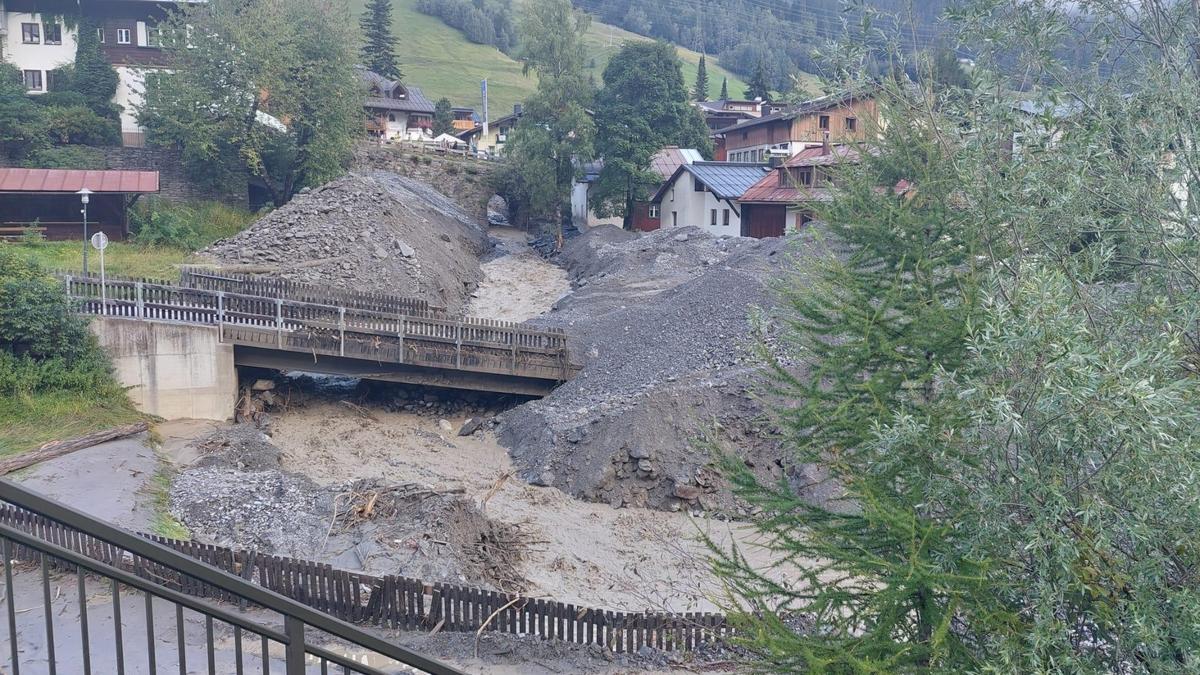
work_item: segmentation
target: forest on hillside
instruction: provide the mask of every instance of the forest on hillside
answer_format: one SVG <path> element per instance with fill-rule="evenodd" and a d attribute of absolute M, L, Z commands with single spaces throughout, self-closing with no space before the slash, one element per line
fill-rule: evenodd
<path fill-rule="evenodd" d="M 516 33 L 514 25 L 511 0 L 417 0 L 416 9 L 422 13 L 440 18 L 446 24 L 461 31 L 467 39 L 474 43 L 495 46 L 502 52 L 509 53 L 516 44 Z"/>
<path fill-rule="evenodd" d="M 653 3 L 642 0 L 574 0 L 576 6 L 593 14 L 600 20 L 643 35 L 663 39 L 684 47 L 716 56 L 722 66 L 740 75 L 751 76 L 761 61 L 773 90 L 790 89 L 790 75 L 798 70 L 815 73 L 821 69 L 813 60 L 813 52 L 830 40 L 860 31 L 862 10 L 847 11 L 842 0 L 659 0 Z M 937 21 L 949 0 L 931 0 L 915 6 L 907 0 L 867 0 L 867 6 L 879 13 L 876 23 L 898 17 L 906 30 L 896 32 L 911 41 L 907 49 L 925 49 L 940 42 L 942 30 Z"/>

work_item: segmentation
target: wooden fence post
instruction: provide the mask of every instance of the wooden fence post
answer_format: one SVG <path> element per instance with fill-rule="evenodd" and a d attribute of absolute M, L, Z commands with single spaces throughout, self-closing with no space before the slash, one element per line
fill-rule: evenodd
<path fill-rule="evenodd" d="M 339 334 L 340 356 L 345 357 L 345 307 L 338 307 L 339 315 Z"/>
<path fill-rule="evenodd" d="M 281 350 L 283 346 L 283 331 L 282 310 L 283 302 L 282 298 L 277 298 L 275 302 L 276 306 L 276 320 L 277 340 L 278 346 Z"/>

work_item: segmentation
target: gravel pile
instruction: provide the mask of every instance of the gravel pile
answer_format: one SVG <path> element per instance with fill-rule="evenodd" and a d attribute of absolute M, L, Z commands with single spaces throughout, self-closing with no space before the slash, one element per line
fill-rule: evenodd
<path fill-rule="evenodd" d="M 713 237 L 696 228 L 662 230 L 642 236 L 612 228 L 596 228 L 566 244 L 559 260 L 571 272 L 576 289 L 540 322 L 568 330 L 575 358 L 584 365 L 583 372 L 548 396 L 501 415 L 499 433 L 527 481 L 554 486 L 582 498 L 613 504 L 675 509 L 710 510 L 746 516 L 746 505 L 736 503 L 711 463 L 714 446 L 736 451 L 765 479 L 779 479 L 787 469 L 785 455 L 754 394 L 761 367 L 751 352 L 758 339 L 750 315 L 773 305 L 772 283 L 804 264 L 797 259 L 824 253 L 811 237 L 761 240 Z"/>
<path fill-rule="evenodd" d="M 270 213 L 234 237 L 216 242 L 203 252 L 226 270 L 277 276 L 308 283 L 418 297 L 458 313 L 482 276 L 477 259 L 490 247 L 485 230 L 474 217 L 449 198 L 422 182 L 385 171 L 373 171 L 350 175 L 297 195 L 290 203 Z"/>

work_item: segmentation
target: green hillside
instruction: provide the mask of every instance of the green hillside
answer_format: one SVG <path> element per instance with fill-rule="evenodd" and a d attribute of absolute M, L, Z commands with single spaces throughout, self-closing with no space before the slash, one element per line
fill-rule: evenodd
<path fill-rule="evenodd" d="M 398 38 L 397 50 L 406 82 L 419 87 L 432 101 L 445 96 L 457 105 L 481 108 L 480 81 L 486 77 L 489 81 L 490 109 L 493 119 L 511 111 L 514 104 L 522 101 L 536 89 L 536 77 L 522 75 L 522 64 L 492 47 L 471 43 L 457 30 L 446 25 L 437 18 L 421 14 L 415 8 L 416 0 L 393 0 L 394 30 Z M 586 38 L 589 63 L 599 85 L 604 66 L 624 41 L 650 39 L 611 26 L 593 21 Z M 745 87 L 744 82 L 723 70 L 709 58 L 708 67 L 711 97 L 719 93 L 722 77 L 728 76 L 730 94 L 737 97 Z M 689 85 L 695 80 L 699 54 L 686 49 L 678 49 L 684 64 L 684 76 Z M 356 16 L 362 11 L 363 0 L 350 0 Z"/>

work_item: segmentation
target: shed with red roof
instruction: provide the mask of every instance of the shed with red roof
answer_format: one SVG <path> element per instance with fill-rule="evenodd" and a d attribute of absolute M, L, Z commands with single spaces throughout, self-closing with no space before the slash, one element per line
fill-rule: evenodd
<path fill-rule="evenodd" d="M 123 240 L 129 235 L 128 209 L 140 195 L 159 192 L 159 175 L 157 171 L 126 171 L 0 168 L 0 237 L 20 236 L 30 228 L 35 228 L 48 240 L 81 239 L 84 234 L 83 206 L 79 192 L 84 189 L 91 191 L 87 208 L 88 233 L 103 231 L 110 239 Z"/>

